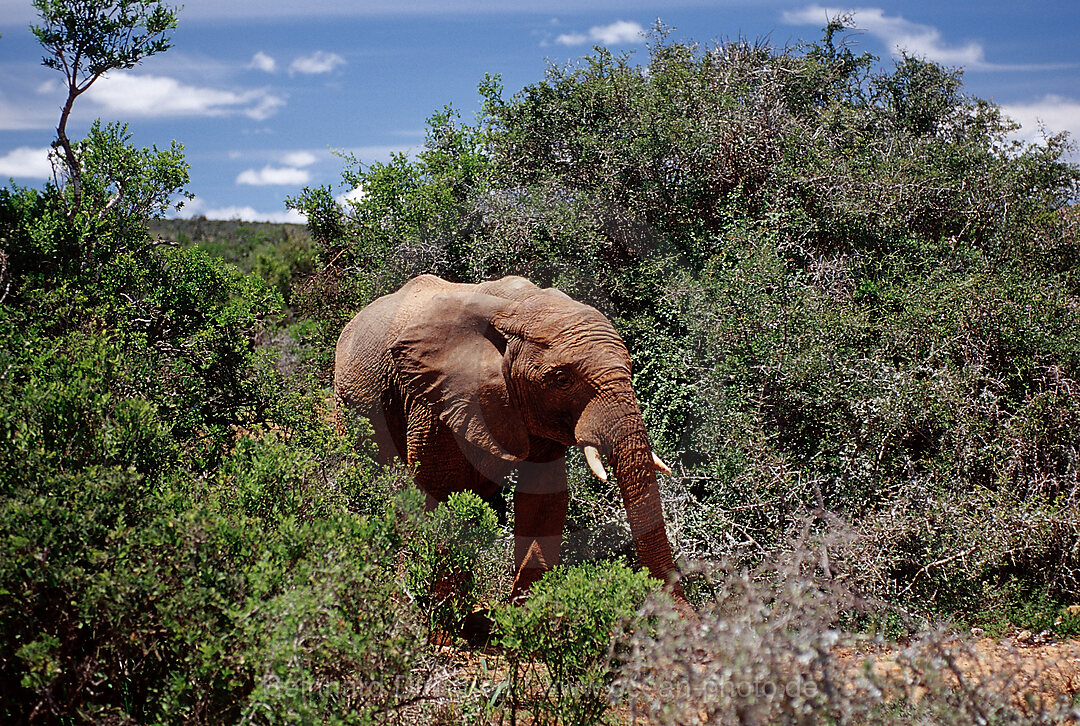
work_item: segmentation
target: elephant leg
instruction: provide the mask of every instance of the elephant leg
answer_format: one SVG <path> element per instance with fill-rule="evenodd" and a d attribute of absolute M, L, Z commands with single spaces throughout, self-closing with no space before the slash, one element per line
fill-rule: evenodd
<path fill-rule="evenodd" d="M 398 445 L 385 418 L 373 415 L 370 419 L 373 430 L 373 439 L 376 445 L 376 462 L 384 466 L 389 465 L 396 458 L 402 458 Z"/>
<path fill-rule="evenodd" d="M 389 464 L 396 458 L 407 463 L 407 452 L 406 419 L 402 412 L 403 408 L 400 397 L 390 388 L 379 399 L 376 410 L 369 418 L 373 428 L 373 438 L 377 447 L 377 462 L 383 465 Z"/>
<path fill-rule="evenodd" d="M 455 492 L 472 491 L 484 500 L 495 496 L 502 482 L 512 465 L 502 462 L 489 464 L 482 473 L 475 462 L 471 462 L 461 450 L 461 445 L 450 429 L 428 410 L 419 407 L 410 413 L 405 446 L 406 462 L 413 470 L 413 480 L 427 496 L 426 507 L 431 510 Z"/>
<path fill-rule="evenodd" d="M 455 489 L 461 476 L 461 457 L 455 446 L 448 445 L 446 433 L 438 424 L 438 419 L 428 410 L 422 407 L 415 407 L 408 415 L 405 449 L 405 462 L 412 469 L 414 483 L 426 494 L 425 509 L 430 511 L 447 498 Z"/>
<path fill-rule="evenodd" d="M 410 413 L 405 449 L 407 462 L 413 470 L 413 480 L 425 495 L 425 510 L 430 512 L 454 493 L 471 490 L 483 499 L 490 499 L 496 496 L 505 473 L 496 481 L 477 470 L 462 452 L 451 430 L 426 409 L 419 408 Z M 438 574 L 429 584 L 430 594 L 437 601 L 456 601 L 460 606 L 462 593 L 468 590 L 473 576 L 471 572 L 453 574 Z M 483 644 L 490 632 L 490 622 L 480 613 L 465 613 L 461 623 L 462 633 L 470 643 Z M 487 467 L 497 474 L 499 470 Z"/>
<path fill-rule="evenodd" d="M 555 461 L 542 463 L 524 462 L 519 466 L 519 479 L 514 496 L 515 528 L 515 574 L 511 596 L 512 602 L 521 602 L 526 598 L 533 583 L 558 562 L 569 498 L 565 468 L 565 460 L 561 458 Z"/>

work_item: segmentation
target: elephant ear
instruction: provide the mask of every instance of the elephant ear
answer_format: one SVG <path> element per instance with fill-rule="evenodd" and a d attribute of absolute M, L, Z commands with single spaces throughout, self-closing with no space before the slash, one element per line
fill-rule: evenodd
<path fill-rule="evenodd" d="M 511 402 L 504 369 L 505 336 L 491 323 L 495 317 L 506 315 L 512 301 L 481 293 L 464 294 L 450 291 L 437 294 L 416 312 L 391 346 L 391 355 L 404 384 L 449 426 L 457 438 L 503 460 L 518 461 L 528 457 L 529 437 L 523 420 Z"/>

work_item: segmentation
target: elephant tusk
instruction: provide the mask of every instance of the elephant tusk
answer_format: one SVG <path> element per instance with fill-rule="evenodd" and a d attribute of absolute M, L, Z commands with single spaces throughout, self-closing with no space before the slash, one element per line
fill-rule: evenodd
<path fill-rule="evenodd" d="M 594 475 L 599 479 L 605 483 L 608 479 L 608 475 L 601 461 L 600 455 L 598 449 L 594 446 L 588 445 L 583 448 L 588 466 Z"/>
<path fill-rule="evenodd" d="M 652 452 L 652 459 L 654 467 L 657 471 L 665 475 L 671 475 L 673 470 L 654 452 Z"/>

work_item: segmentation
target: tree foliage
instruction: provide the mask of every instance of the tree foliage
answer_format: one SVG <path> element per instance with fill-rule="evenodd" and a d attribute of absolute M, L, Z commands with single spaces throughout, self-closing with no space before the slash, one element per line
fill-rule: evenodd
<path fill-rule="evenodd" d="M 176 27 L 177 12 L 161 0 L 33 0 L 33 5 L 42 19 L 30 28 L 46 52 L 42 59 L 43 65 L 61 72 L 65 79 L 67 97 L 61 111 L 54 148 L 60 152 L 63 175 L 71 186 L 72 208 L 68 213 L 73 216 L 81 204 L 83 161 L 67 135 L 67 124 L 75 100 L 109 70 L 133 68 L 144 58 L 167 50 L 171 45 L 167 33 Z M 111 135 L 126 133 L 115 129 Z"/>

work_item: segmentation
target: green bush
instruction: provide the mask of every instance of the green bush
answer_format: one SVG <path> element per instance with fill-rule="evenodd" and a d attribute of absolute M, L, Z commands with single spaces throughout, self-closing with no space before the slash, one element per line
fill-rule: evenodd
<path fill-rule="evenodd" d="M 422 696 L 433 673 L 427 649 L 425 619 L 417 608 L 409 604 L 395 571 L 400 537 L 393 519 L 374 520 L 343 514 L 314 521 L 306 526 L 285 529 L 279 545 L 270 549 L 253 571 L 252 588 L 238 622 L 244 631 L 247 649 L 243 656 L 255 681 L 242 706 L 243 717 L 258 722 L 325 722 L 386 723 L 398 708 Z M 419 498 L 408 503 L 405 512 L 419 513 Z"/>
<path fill-rule="evenodd" d="M 411 604 L 397 572 L 400 546 L 424 521 L 418 493 L 397 497 L 380 518 L 351 514 L 308 466 L 287 474 L 286 483 L 253 499 L 252 487 L 268 485 L 295 461 L 295 454 L 272 439 L 239 444 L 231 462 L 246 462 L 243 483 L 227 476 L 205 497 L 200 483 L 161 475 L 149 479 L 131 468 L 88 466 L 78 472 L 7 483 L 0 494 L 0 623 L 6 636 L 0 651 L 0 711 L 6 720 L 21 721 L 33 713 L 52 720 L 75 714 L 94 721 L 115 718 L 176 722 L 349 720 L 374 723 L 424 690 L 428 676 L 425 617 Z"/>
<path fill-rule="evenodd" d="M 491 587 L 492 573 L 491 561 L 503 552 L 492 549 L 499 532 L 496 513 L 476 494 L 467 491 L 453 494 L 437 507 L 410 538 L 406 546 L 406 580 L 421 611 L 425 613 L 432 629 L 455 635 L 460 631 L 462 620 L 480 604 L 480 594 Z"/>
<path fill-rule="evenodd" d="M 622 563 L 615 561 L 556 567 L 533 585 L 528 600 L 518 606 L 502 606 L 493 612 L 495 641 L 505 652 L 507 680 L 494 695 L 491 705 L 494 713 L 509 713 L 512 721 L 525 712 L 538 724 L 593 724 L 599 722 L 610 706 L 609 686 L 615 674 L 614 643 L 642 625 L 635 617 L 648 592 L 658 588 L 660 584 L 645 573 L 632 570 Z"/>
<path fill-rule="evenodd" d="M 190 219 L 166 219 L 152 220 L 147 227 L 155 237 L 186 248 L 197 247 L 214 257 L 222 259 L 240 270 L 263 280 L 269 288 L 279 294 L 287 307 L 291 306 L 293 289 L 313 272 L 313 253 L 309 234 L 303 226 L 294 224 L 207 220 L 201 216 Z"/>
<path fill-rule="evenodd" d="M 325 396 L 308 365 L 281 366 L 281 352 L 257 343 L 282 302 L 265 284 L 198 250 L 166 249 L 151 244 L 140 210 L 124 205 L 81 228 L 62 190 L 5 190 L 0 196 L 0 221 L 10 286 L 0 308 L 0 557 L 0 682 L 0 719 L 219 723 L 240 720 L 382 722 L 423 691 L 429 675 L 424 623 L 397 577 L 398 550 L 421 516 L 419 499 L 400 499 L 374 516 L 356 515 L 348 508 L 358 490 L 371 489 L 376 470 L 368 455 L 334 433 L 326 414 Z M 96 193 L 87 185 L 83 205 Z"/>

